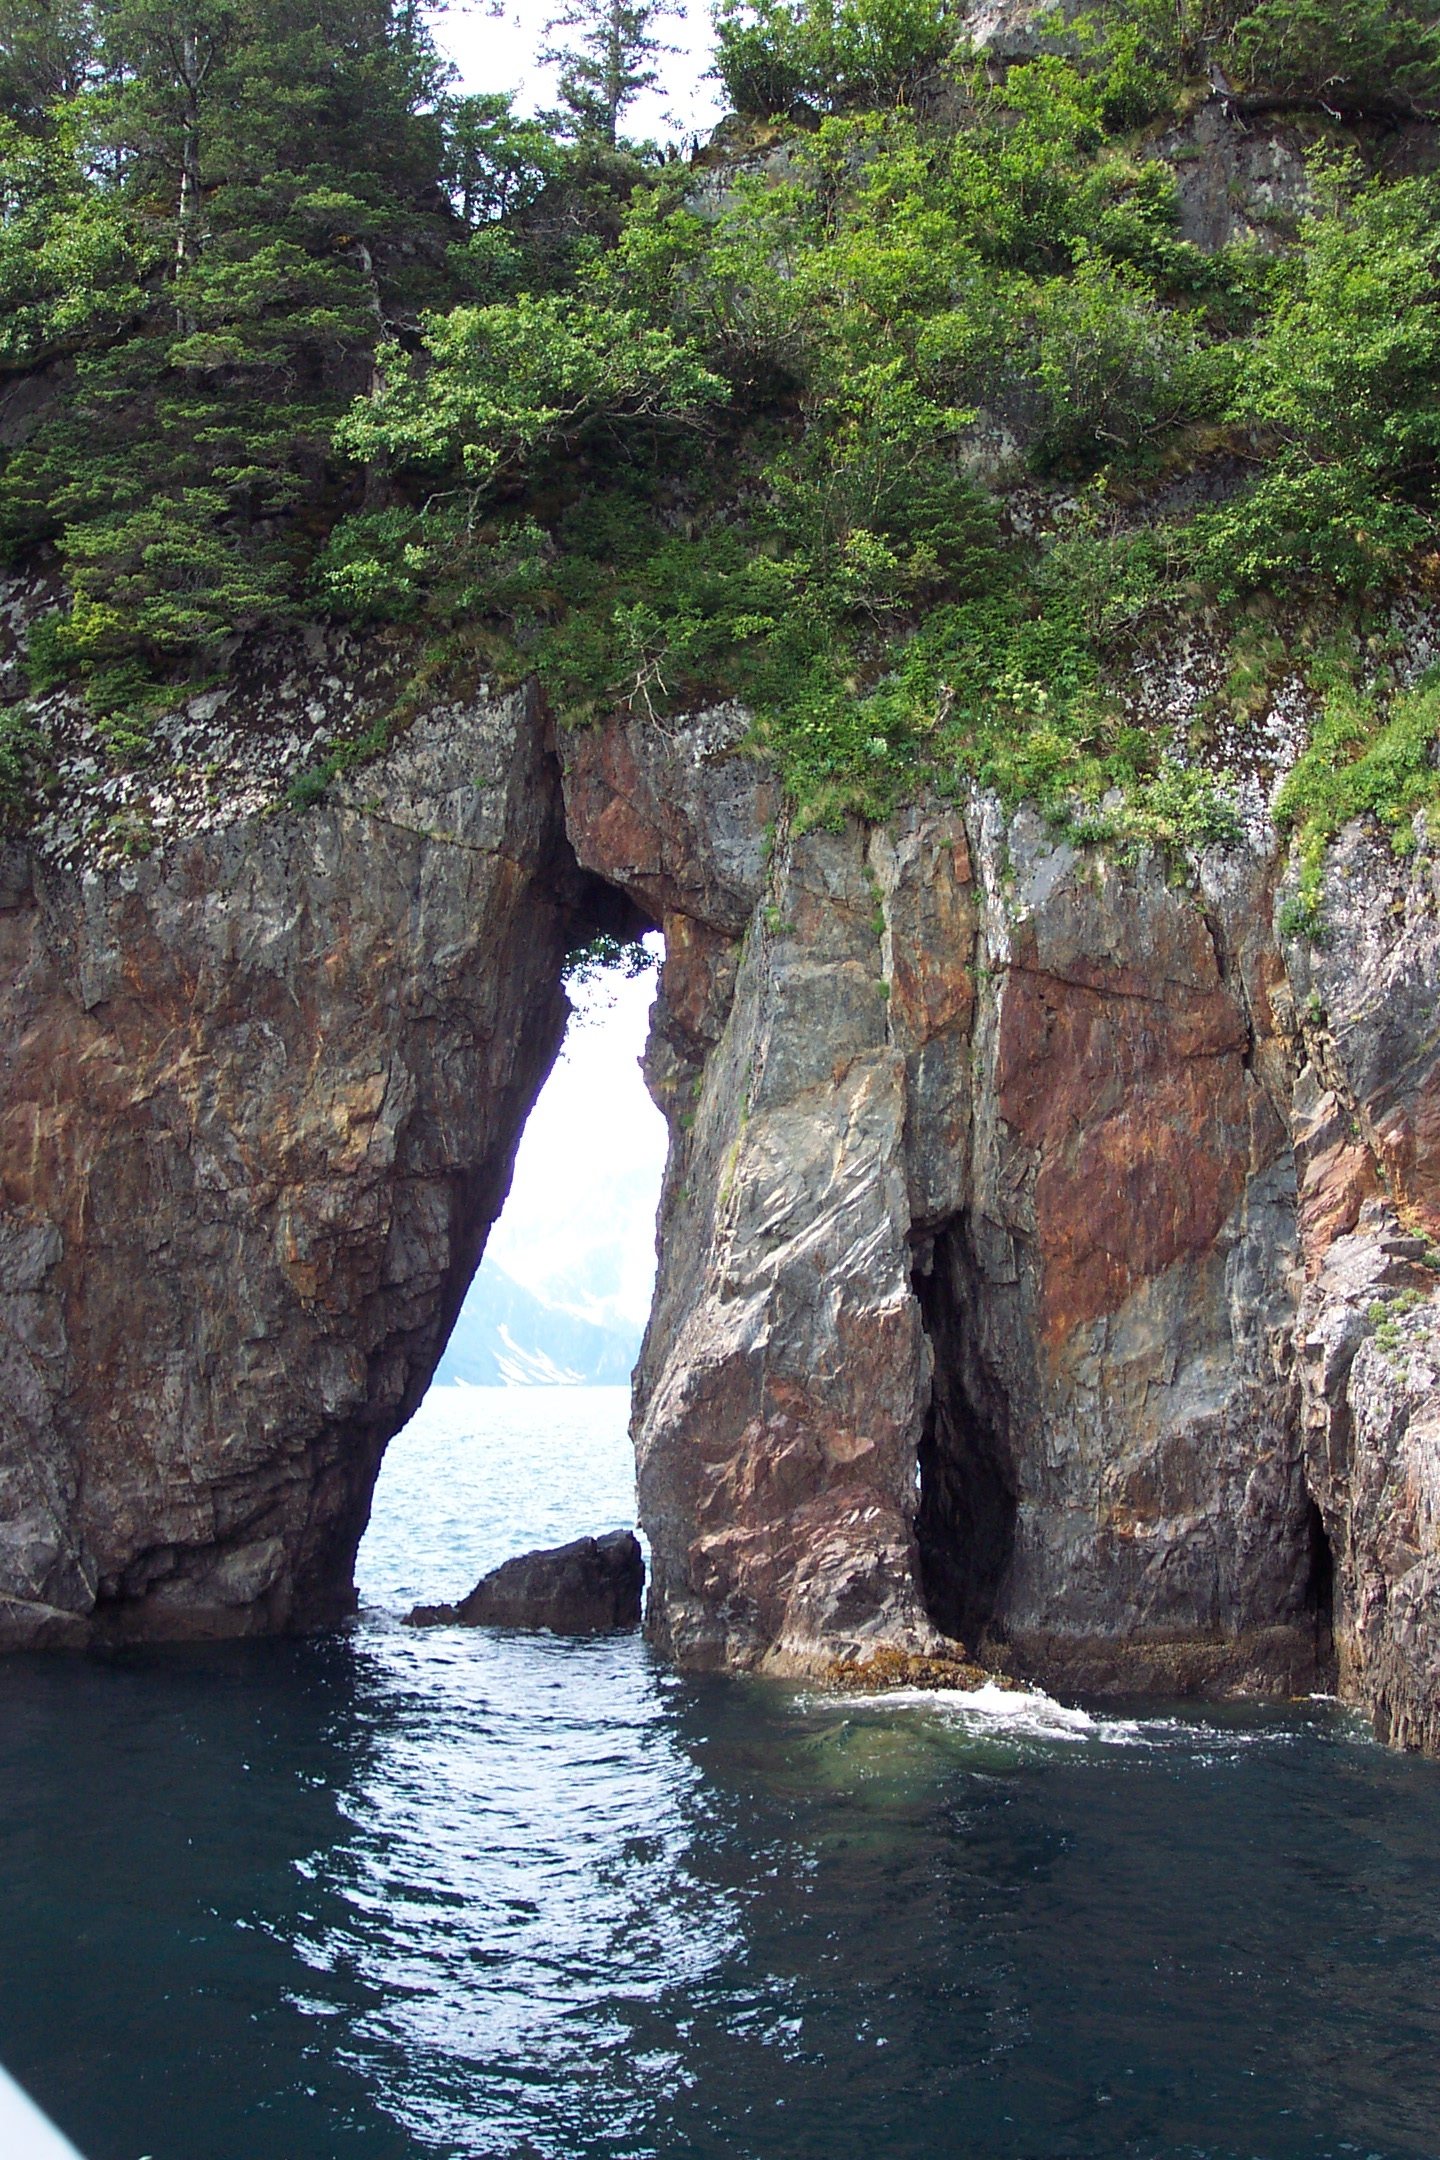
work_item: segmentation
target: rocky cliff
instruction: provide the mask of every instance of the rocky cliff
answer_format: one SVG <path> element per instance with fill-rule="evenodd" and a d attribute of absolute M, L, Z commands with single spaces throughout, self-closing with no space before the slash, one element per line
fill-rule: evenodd
<path fill-rule="evenodd" d="M 1007 822 L 992 803 L 919 807 L 882 829 L 761 839 L 777 809 L 764 775 L 719 751 L 712 723 L 648 756 L 638 728 L 575 740 L 566 794 L 581 860 L 639 894 L 666 925 L 668 953 L 650 1063 L 651 1083 L 672 1121 L 657 1303 L 636 1392 L 641 1511 L 655 1548 L 654 1634 L 684 1662 L 812 1672 L 875 1641 L 923 1652 L 957 1636 L 1052 1682 L 1088 1688 L 1309 1687 L 1329 1669 L 1326 1545 L 1306 1480 L 1293 1348 L 1298 1290 L 1295 1156 L 1286 1127 L 1296 1055 L 1274 1012 L 1284 964 L 1265 927 L 1274 903 L 1274 866 L 1241 852 L 1206 861 L 1196 891 L 1175 891 L 1156 862 L 1129 871 L 1051 840 L 1028 814 Z M 706 864 L 706 834 L 733 836 L 723 860 Z M 736 773 L 751 792 L 749 818 L 736 818 Z M 735 938 L 740 891 L 751 913 Z"/>
<path fill-rule="evenodd" d="M 292 767 L 394 695 L 386 668 L 311 642 L 258 679 L 174 715 L 166 765 L 113 800 L 81 734 L 33 845 L 8 847 L 0 864 L 0 1301 L 0 1641 L 24 1644 L 323 1625 L 353 1606 L 352 1566 L 384 1444 L 421 1399 L 507 1188 L 519 1133 L 564 1033 L 563 956 L 598 926 L 632 927 L 624 901 L 582 875 L 565 841 L 558 777 L 530 698 L 476 695 L 423 712 L 391 754 L 302 811 L 284 806 L 286 744 Z M 282 753 L 272 773 L 250 755 L 256 738 Z"/>
<path fill-rule="evenodd" d="M 1426 840 L 1403 859 L 1354 828 L 1329 859 L 1325 945 L 1283 937 L 1286 864 L 1262 837 L 1175 864 L 1081 850 L 989 799 L 920 803 L 881 826 L 797 833 L 729 707 L 672 728 L 620 722 L 556 740 L 532 697 L 474 692 L 421 706 L 387 751 L 293 808 L 285 790 L 317 747 L 393 694 L 384 666 L 315 642 L 170 723 L 171 763 L 119 805 L 104 797 L 81 738 L 32 840 L 7 848 L 0 897 L 0 1640 L 40 1644 L 318 1626 L 341 1615 L 383 1445 L 420 1398 L 505 1191 L 517 1138 L 564 1029 L 563 956 L 597 929 L 664 928 L 666 954 L 647 1075 L 671 1126 L 656 1302 L 635 1392 L 641 1518 L 652 1544 L 651 1637 L 683 1665 L 823 1675 L 839 1661 L 955 1647 L 1064 1689 L 1298 1691 L 1339 1682 L 1395 1741 L 1440 1749 L 1436 1248 L 1440 1230 L 1440 874 Z M 263 789 L 240 788 L 254 735 L 290 745 Z"/>

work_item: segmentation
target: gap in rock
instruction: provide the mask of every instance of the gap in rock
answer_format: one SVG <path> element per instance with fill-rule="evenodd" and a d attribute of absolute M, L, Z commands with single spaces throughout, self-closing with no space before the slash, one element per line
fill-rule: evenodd
<path fill-rule="evenodd" d="M 483 1572 L 516 1553 L 635 1523 L 634 1466 L 629 1437 L 630 1382 L 649 1312 L 655 1268 L 655 1219 L 666 1153 L 666 1129 L 639 1072 L 662 949 L 658 932 L 642 942 L 604 937 L 566 975 L 573 1012 L 563 1046 L 523 1129 L 507 1200 L 490 1233 L 425 1399 L 385 1454 L 355 1572 L 363 1603 L 392 1607 L 463 1596 Z"/>
<path fill-rule="evenodd" d="M 1008 1439 L 1008 1412 L 1004 1391 L 983 1363 L 974 1329 L 978 1285 L 962 1223 L 954 1223 L 935 1236 L 929 1269 L 915 1271 L 914 1286 L 935 1360 L 931 1399 L 919 1450 L 919 1498 L 916 1521 L 922 1589 L 931 1618 L 947 1634 L 975 1649 L 989 1628 L 1013 1548 L 1017 1503 Z"/>
<path fill-rule="evenodd" d="M 1318 1504 L 1312 1496 L 1308 1502 L 1309 1542 L 1309 1568 L 1306 1592 L 1306 1607 L 1314 1616 L 1317 1664 L 1322 1674 L 1334 1668 L 1334 1611 L 1335 1565 L 1333 1551 Z"/>

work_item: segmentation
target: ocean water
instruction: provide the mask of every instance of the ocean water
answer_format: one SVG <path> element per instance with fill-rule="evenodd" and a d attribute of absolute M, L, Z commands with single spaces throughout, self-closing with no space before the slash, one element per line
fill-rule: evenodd
<path fill-rule="evenodd" d="M 0 1661 L 0 2055 L 92 2160 L 642 2160 L 1058 2160 L 1058 2156 L 1290 2160 L 1440 2154 L 1440 1766 L 1386 1754 L 1336 1705 L 1111 1712 L 993 1693 L 839 1703 L 770 1684 L 676 1679 L 633 1640 L 577 1642 L 400 1628 L 409 1601 L 453 1596 L 506 1552 L 631 1519 L 622 1394 L 442 1390 L 393 1449 L 362 1558 L 363 1615 L 354 1629 L 319 1641 Z"/>

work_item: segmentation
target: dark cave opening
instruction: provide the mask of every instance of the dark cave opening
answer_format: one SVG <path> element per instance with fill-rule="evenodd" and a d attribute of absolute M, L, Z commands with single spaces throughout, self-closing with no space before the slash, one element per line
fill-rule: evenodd
<path fill-rule="evenodd" d="M 919 1493 L 916 1522 L 922 1589 L 930 1616 L 943 1631 L 974 1649 L 991 1630 L 1014 1545 L 1017 1498 L 1009 1441 L 1008 1401 L 1004 1388 L 986 1362 L 974 1328 L 976 1271 L 963 1223 L 956 1222 L 937 1235 L 913 1278 L 934 1360 L 931 1400 L 918 1455 Z"/>
<path fill-rule="evenodd" d="M 1334 1664 L 1334 1644 L 1335 1562 L 1333 1550 L 1319 1505 L 1312 1496 L 1308 1501 L 1309 1556 L 1305 1603 L 1314 1620 L 1317 1662 L 1323 1669 Z"/>

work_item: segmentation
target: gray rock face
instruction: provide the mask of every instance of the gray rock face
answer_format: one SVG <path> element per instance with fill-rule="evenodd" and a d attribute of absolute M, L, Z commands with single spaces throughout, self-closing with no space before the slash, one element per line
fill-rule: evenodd
<path fill-rule="evenodd" d="M 238 816 L 137 862 L 78 869 L 12 848 L 0 882 L 0 1640 L 13 1643 L 238 1632 L 321 1624 L 350 1609 L 352 1564 L 384 1443 L 419 1401 L 509 1181 L 518 1134 L 558 1046 L 567 1014 L 559 976 L 565 948 L 594 921 L 594 900 L 564 841 L 558 774 L 530 699 L 481 696 L 422 716 L 390 755 L 307 811 Z"/>
<path fill-rule="evenodd" d="M 1382 1738 L 1440 1754 L 1440 1059 L 1435 1015 L 1440 998 L 1440 867 L 1422 829 L 1416 851 L 1403 858 L 1356 827 L 1340 837 L 1327 862 L 1324 908 L 1329 936 L 1287 951 L 1300 1036 L 1292 1122 L 1301 1177 L 1301 1230 L 1308 1279 L 1298 1329 L 1308 1477 L 1334 1557 L 1334 1620 L 1341 1689 L 1371 1712 Z"/>
<path fill-rule="evenodd" d="M 483 1626 L 582 1635 L 632 1629 L 640 1625 L 644 1574 L 643 1554 L 637 1538 L 629 1531 L 616 1531 L 598 1538 L 586 1537 L 556 1548 L 538 1550 L 511 1559 L 484 1577 L 459 1605 L 419 1606 L 412 1611 L 406 1624 Z"/>
<path fill-rule="evenodd" d="M 671 932 L 649 1070 L 672 1127 L 656 1306 L 636 1386 L 641 1515 L 652 1541 L 651 1631 L 682 1662 L 816 1674 L 879 1650 L 924 1656 L 963 1640 L 1045 1679 L 1090 1688 L 1307 1687 L 1328 1668 L 1289 1347 L 1294 1317 L 1295 1179 L 1280 1103 L 1287 1087 L 1254 926 L 1269 919 L 1269 872 L 1246 857 L 1215 868 L 1202 899 L 1175 895 L 1155 867 L 1127 876 L 977 802 L 968 814 L 919 807 L 880 832 L 790 837 L 781 825 L 734 964 L 690 964 L 725 928 L 696 886 L 650 894 Z M 635 785 L 600 742 L 574 747 L 593 806 L 606 768 L 618 791 Z M 625 863 L 586 857 L 623 882 Z"/>
<path fill-rule="evenodd" d="M 1326 1253 L 1301 1309 L 1301 1342 L 1308 1471 L 1333 1551 L 1336 1645 L 1342 1690 L 1369 1708 L 1382 1738 L 1440 1754 L 1440 1305 L 1433 1295 L 1434 1275 L 1423 1266 L 1424 1241 L 1404 1235 L 1385 1201 L 1366 1201 L 1357 1231 L 1337 1238 Z"/>
<path fill-rule="evenodd" d="M 105 838 L 87 857 L 84 772 L 51 811 L 51 838 L 0 862 L 0 1641 L 55 1642 L 318 1626 L 349 1609 L 351 1565 L 383 1445 L 420 1397 L 507 1185 L 516 1139 L 563 1029 L 562 956 L 588 929 L 661 923 L 667 948 L 646 1073 L 671 1126 L 656 1299 L 634 1396 L 641 1516 L 654 1552 L 647 1621 L 655 1643 L 685 1665 L 815 1675 L 954 1658 L 960 1643 L 1017 1672 L 1080 1690 L 1301 1690 L 1338 1679 L 1396 1742 L 1439 1748 L 1435 1246 L 1440 1237 L 1440 886 L 1428 841 L 1404 862 L 1353 832 L 1332 853 L 1326 946 L 1284 943 L 1284 868 L 1254 845 L 1209 853 L 1178 888 L 1159 862 L 1122 868 L 986 801 L 918 804 L 880 828 L 797 833 L 728 708 L 668 729 L 617 723 L 551 744 L 532 701 L 480 695 L 421 713 L 394 747 L 300 813 L 247 797 L 133 862 Z"/>
<path fill-rule="evenodd" d="M 913 1525 L 916 1447 L 931 1375 L 929 1353 L 914 1293 L 903 1145 L 905 1058 L 889 1037 L 866 859 L 858 837 L 811 836 L 777 845 L 764 901 L 747 937 L 723 1030 L 691 1087 L 693 1124 L 678 1120 L 665 1198 L 660 1290 L 638 1381 L 636 1430 L 641 1511 L 655 1551 L 651 1614 L 658 1641 L 685 1662 L 806 1671 L 877 1641 L 920 1653 L 940 1646 L 920 1595 Z"/>

